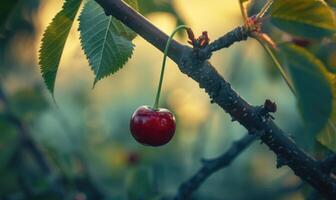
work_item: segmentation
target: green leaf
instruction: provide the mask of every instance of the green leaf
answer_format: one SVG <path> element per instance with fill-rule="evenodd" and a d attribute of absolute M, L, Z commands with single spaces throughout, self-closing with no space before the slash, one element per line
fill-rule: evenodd
<path fill-rule="evenodd" d="M 336 29 L 336 21 L 335 16 L 331 8 L 324 2 L 320 0 L 275 0 L 271 8 L 270 14 L 271 16 L 271 22 L 276 26 L 282 30 L 289 33 L 299 36 L 318 39 L 327 36 L 331 36 L 335 33 Z"/>
<path fill-rule="evenodd" d="M 325 146 L 329 149 L 335 152 L 336 152 L 336 101 L 334 100 L 332 115 L 325 127 L 324 127 L 322 131 L 320 131 L 317 135 L 317 139 L 321 144 Z M 335 92 L 334 94 L 336 94 Z"/>
<path fill-rule="evenodd" d="M 124 64 L 128 61 L 132 54 L 134 46 L 131 41 L 136 35 L 135 33 L 116 19 L 111 16 L 106 16 L 104 10 L 94 1 L 88 1 L 85 5 L 79 18 L 80 22 L 79 28 L 81 44 L 90 65 L 95 75 L 94 85 L 101 79 L 109 75 L 114 73 L 123 67 Z M 127 0 L 128 4 L 137 8 L 137 1 L 133 0 Z"/>
<path fill-rule="evenodd" d="M 325 43 L 320 44 L 322 43 L 317 44 L 311 48 L 311 50 L 324 64 L 327 67 L 328 71 L 334 74 L 336 74 L 336 43 L 334 42 L 323 42 Z"/>
<path fill-rule="evenodd" d="M 42 44 L 40 49 L 39 62 L 43 77 L 49 91 L 53 94 L 54 90 L 55 81 L 59 65 L 65 44 L 76 15 L 78 11 L 81 4 L 82 0 L 65 0 L 64 4 L 61 11 L 54 17 L 51 23 L 47 28 L 43 36 L 42 40 Z"/>
<path fill-rule="evenodd" d="M 292 79 L 298 101 L 298 106 L 308 132 L 314 136 L 326 126 L 331 115 L 333 98 L 332 89 L 331 74 L 328 73 L 323 63 L 307 50 L 301 47 L 291 44 L 284 44 L 279 46 L 286 58 L 288 69 Z"/>
<path fill-rule="evenodd" d="M 317 141 L 329 149 L 335 152 L 336 152 L 336 78 L 334 75 L 333 80 L 333 107 L 332 111 L 331 116 L 322 131 L 319 132 L 317 136 Z"/>

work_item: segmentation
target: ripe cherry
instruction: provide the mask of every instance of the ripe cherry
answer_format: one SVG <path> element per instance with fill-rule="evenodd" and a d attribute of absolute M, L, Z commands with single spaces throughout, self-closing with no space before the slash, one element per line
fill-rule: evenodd
<path fill-rule="evenodd" d="M 134 138 L 140 143 L 151 146 L 160 146 L 165 144 L 169 142 L 173 138 L 175 131 L 176 126 L 175 119 L 174 115 L 168 110 L 163 108 L 155 109 L 151 108 L 147 106 L 140 106 L 133 114 L 130 122 L 130 126 L 131 132 Z"/>
<path fill-rule="evenodd" d="M 174 135 L 176 126 L 175 119 L 174 115 L 168 110 L 163 108 L 158 108 L 164 74 L 167 55 L 169 47 L 173 37 L 179 29 L 188 29 L 188 27 L 182 25 L 177 27 L 171 35 L 168 40 L 165 48 L 162 66 L 158 88 L 155 101 L 153 108 L 146 106 L 140 106 L 133 114 L 130 123 L 130 129 L 133 136 L 139 143 L 146 145 L 155 146 L 159 146 L 163 145 L 167 143 L 171 140 Z"/>

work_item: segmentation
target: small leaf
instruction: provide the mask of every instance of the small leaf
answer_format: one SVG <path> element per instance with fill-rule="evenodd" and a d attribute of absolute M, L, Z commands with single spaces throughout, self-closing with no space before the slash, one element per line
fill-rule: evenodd
<path fill-rule="evenodd" d="M 314 136 L 326 126 L 331 115 L 333 98 L 332 89 L 331 76 L 324 67 L 323 63 L 307 50 L 301 47 L 291 44 L 284 44 L 279 47 L 286 57 L 288 68 L 297 94 L 299 108 L 307 129 Z"/>
<path fill-rule="evenodd" d="M 65 44 L 76 15 L 78 11 L 81 4 L 82 0 L 65 0 L 64 4 L 61 11 L 54 17 L 51 23 L 47 28 L 43 36 L 42 40 L 42 44 L 40 49 L 39 62 L 43 77 L 49 91 L 53 94 L 54 90 L 55 81 L 59 65 Z"/>
<path fill-rule="evenodd" d="M 80 22 L 79 28 L 81 44 L 90 65 L 95 75 L 95 79 L 94 84 L 101 79 L 109 75 L 114 73 L 123 67 L 123 66 L 132 55 L 134 46 L 131 41 L 136 35 L 135 33 L 116 19 L 111 16 L 106 16 L 104 10 L 94 1 L 88 1 L 85 5 L 79 18 Z M 128 0 L 127 3 L 137 8 L 137 1 L 132 0 Z"/>
<path fill-rule="evenodd" d="M 332 10 L 326 3 L 321 0 L 275 0 L 271 8 L 270 14 L 271 16 L 271 22 L 276 26 L 286 32 L 299 36 L 318 39 L 327 36 L 331 36 L 335 33 L 336 29 L 336 21 L 335 16 Z"/>

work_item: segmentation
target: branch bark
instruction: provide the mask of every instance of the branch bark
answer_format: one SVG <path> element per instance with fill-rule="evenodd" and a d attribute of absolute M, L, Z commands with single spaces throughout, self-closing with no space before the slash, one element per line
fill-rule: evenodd
<path fill-rule="evenodd" d="M 191 196 L 194 191 L 198 189 L 201 184 L 209 177 L 214 173 L 223 168 L 231 164 L 231 162 L 241 154 L 256 138 L 252 135 L 246 135 L 238 141 L 234 142 L 227 152 L 215 159 L 209 160 L 202 160 L 203 165 L 190 179 L 183 183 L 180 187 L 177 195 L 175 196 L 174 200 L 180 200 L 187 199 Z"/>
<path fill-rule="evenodd" d="M 332 174 L 336 175 L 336 154 L 333 154 L 329 156 L 324 160 L 320 162 L 322 163 L 320 163 L 323 170 L 327 173 L 334 173 Z"/>
<path fill-rule="evenodd" d="M 322 194 L 326 199 L 335 199 L 336 195 L 336 181 L 329 174 L 324 172 L 317 161 L 303 150 L 282 130 L 274 123 L 273 119 L 268 116 L 261 113 L 259 107 L 253 106 L 248 103 L 233 90 L 231 86 L 215 69 L 208 61 L 204 61 L 195 55 L 191 48 L 174 41 L 171 46 L 168 55 L 179 67 L 182 72 L 194 80 L 199 84 L 200 88 L 204 88 L 206 92 L 210 96 L 211 102 L 217 104 L 250 132 L 256 133 L 260 140 L 268 146 L 276 155 L 278 159 L 278 166 L 288 165 L 298 177 L 306 181 Z M 157 48 L 162 51 L 169 37 L 157 28 L 142 16 L 122 1 L 120 0 L 96 0 L 102 7 L 107 15 L 111 15 L 118 19 L 137 33 Z M 227 47 L 236 42 L 247 39 L 243 36 L 250 33 L 242 34 L 237 33 L 243 30 L 239 27 L 228 34 L 224 35 L 220 41 Z"/>

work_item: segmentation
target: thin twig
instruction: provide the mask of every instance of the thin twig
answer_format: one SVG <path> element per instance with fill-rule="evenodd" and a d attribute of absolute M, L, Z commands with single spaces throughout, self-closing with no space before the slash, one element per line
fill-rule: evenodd
<path fill-rule="evenodd" d="M 217 158 L 210 160 L 206 160 L 202 161 L 203 165 L 190 179 L 181 184 L 179 188 L 178 193 L 173 200 L 180 200 L 187 199 L 191 196 L 193 192 L 197 190 L 202 183 L 209 177 L 216 172 L 230 165 L 230 163 L 240 155 L 256 138 L 252 135 L 248 134 L 239 140 L 233 143 L 231 147 L 223 154 Z"/>

